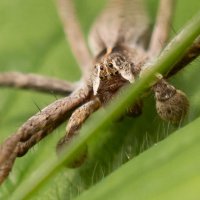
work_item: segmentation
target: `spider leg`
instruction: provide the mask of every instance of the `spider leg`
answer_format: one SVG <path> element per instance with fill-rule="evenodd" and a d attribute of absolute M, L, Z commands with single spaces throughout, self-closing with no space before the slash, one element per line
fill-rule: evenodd
<path fill-rule="evenodd" d="M 7 159 L 6 157 L 4 161 L 0 166 L 0 184 L 2 184 L 6 178 L 9 174 L 9 173 L 11 170 L 13 165 L 16 158 L 16 154 L 12 152 Z"/>
<path fill-rule="evenodd" d="M 150 55 L 150 57 L 154 57 L 158 55 L 161 51 L 165 45 L 165 44 L 168 39 L 171 26 L 171 24 L 173 13 L 174 8 L 175 0 L 161 0 L 159 6 L 155 24 L 154 29 L 152 34 L 148 51 Z"/>
<path fill-rule="evenodd" d="M 185 54 L 180 61 L 177 62 L 174 66 L 165 76 L 165 78 L 168 78 L 174 75 L 186 66 L 191 62 L 197 58 L 200 54 L 200 35 L 194 42 L 192 46 L 187 50 Z"/>
<path fill-rule="evenodd" d="M 106 5 L 101 14 L 97 18 L 91 28 L 89 36 L 89 40 L 90 48 L 94 56 L 96 56 L 106 49 L 112 49 L 117 45 L 122 44 L 132 48 L 136 46 L 143 46 L 147 42 L 144 36 L 147 36 L 149 28 L 149 19 L 144 5 L 143 4 L 144 2 L 140 0 L 108 0 Z"/>
<path fill-rule="evenodd" d="M 93 98 L 93 99 L 83 105 L 74 111 L 68 122 L 66 129 L 66 135 L 60 139 L 57 145 L 57 150 L 58 154 L 60 153 L 67 144 L 71 142 L 71 141 L 78 133 L 78 131 L 85 120 L 94 112 L 98 109 L 100 108 L 101 104 L 100 100 L 97 98 Z M 86 147 L 78 158 L 71 162 L 69 166 L 72 167 L 77 167 L 81 165 L 85 159 L 87 155 L 87 147 Z"/>
<path fill-rule="evenodd" d="M 137 117 L 141 115 L 142 113 L 142 111 L 143 103 L 141 99 L 138 99 L 135 103 L 126 109 L 126 112 L 127 116 L 132 117 Z"/>
<path fill-rule="evenodd" d="M 90 53 L 88 49 L 79 23 L 75 14 L 74 4 L 73 6 L 72 0 L 57 0 L 58 8 L 58 12 L 61 18 L 64 28 L 65 35 L 69 42 L 73 53 L 82 71 L 84 77 L 88 78 L 88 74 L 92 59 L 90 55 Z"/>
<path fill-rule="evenodd" d="M 77 88 L 78 84 L 76 83 L 71 83 L 66 81 L 48 77 L 43 76 L 34 74 L 25 74 L 18 72 L 6 72 L 4 73 L 0 73 L 0 86 L 4 86 L 11 87 L 27 89 L 32 89 L 38 91 L 63 95 L 65 95 L 69 94 Z"/>
<path fill-rule="evenodd" d="M 75 91 L 69 96 L 58 100 L 48 106 L 32 117 L 19 128 L 14 135 L 10 136 L 0 147 L 0 183 L 2 183 L 8 175 L 11 170 L 15 160 L 17 156 L 22 156 L 34 145 L 50 133 L 64 121 L 67 117 L 69 111 L 75 108 L 82 103 L 89 97 L 90 93 L 90 89 L 85 85 L 82 86 Z"/>

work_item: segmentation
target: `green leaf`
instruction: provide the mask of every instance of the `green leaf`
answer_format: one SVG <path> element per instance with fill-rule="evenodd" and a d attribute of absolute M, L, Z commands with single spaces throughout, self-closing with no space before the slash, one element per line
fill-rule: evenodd
<path fill-rule="evenodd" d="M 77 65 L 65 41 L 63 31 L 58 17 L 56 11 L 54 2 L 46 0 L 17 0 L 13 2 L 9 2 L 5 0 L 1 0 L 0 5 L 0 71 L 16 70 L 24 72 L 34 72 L 53 76 L 69 80 L 76 80 L 81 76 Z M 174 131 L 177 128 L 163 122 L 156 116 L 153 98 L 151 97 L 144 101 L 144 112 L 142 116 L 136 119 L 132 119 L 126 118 L 121 122 L 111 124 L 108 130 L 103 129 L 99 131 L 100 134 L 90 141 L 89 146 L 90 154 L 87 163 L 78 170 L 68 170 L 62 167 L 55 173 L 53 177 L 41 184 L 38 191 L 30 195 L 28 199 L 70 199 L 100 180 L 131 158 Z M 56 99 L 53 95 L 48 96 L 30 91 L 15 90 L 0 88 L 0 140 L 3 141 L 7 136 L 11 134 L 26 120 L 32 115 L 38 111 L 35 104 L 42 108 Z M 8 180 L 1 186 L 0 193 L 0 199 L 6 197 L 10 199 L 11 195 L 16 193 L 20 190 L 25 192 L 30 191 L 31 187 L 22 183 L 27 181 L 31 181 L 30 177 L 36 171 L 41 173 L 42 166 L 50 155 L 54 158 L 56 163 L 55 146 L 57 141 L 64 133 L 64 125 L 35 147 L 24 157 L 18 159 Z M 199 92 L 198 75 L 200 71 L 198 62 L 190 66 L 171 80 L 178 88 L 182 89 L 188 94 L 191 105 L 189 117 L 186 123 L 196 118 L 199 114 L 200 109 L 199 102 Z M 104 4 L 104 1 L 75 1 L 84 32 L 88 32 L 90 25 Z M 200 3 L 195 0 L 188 1 L 184 0 L 178 3 L 173 26 L 173 30 L 177 31 L 185 22 L 189 20 L 194 13 L 199 10 Z M 156 1 L 152 0 L 147 2 L 150 6 L 150 13 L 155 12 Z"/>
<path fill-rule="evenodd" d="M 199 146 L 200 136 L 199 132 L 200 124 L 200 118 L 199 118 L 185 127 L 180 129 L 163 141 L 151 148 L 134 159 L 132 159 L 92 188 L 81 195 L 77 200 L 86 200 L 114 199 L 119 200 L 124 199 L 128 200 L 134 199 L 147 200 L 173 200 L 178 199 L 187 200 L 198 199 L 200 193 L 199 189 L 200 185 L 200 162 L 199 158 L 200 144 Z"/>

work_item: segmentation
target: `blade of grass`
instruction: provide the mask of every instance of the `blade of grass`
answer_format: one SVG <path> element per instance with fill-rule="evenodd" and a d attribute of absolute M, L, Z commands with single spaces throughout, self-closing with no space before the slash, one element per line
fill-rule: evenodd
<path fill-rule="evenodd" d="M 106 178 L 78 197 L 77 200 L 91 200 L 112 199 L 119 200 L 124 199 L 128 200 L 134 199 L 147 200 L 188 199 L 197 199 L 200 195 L 199 186 L 200 188 L 200 161 L 199 157 L 200 145 L 200 136 L 199 132 L 200 124 L 200 118 L 197 119 L 185 127 L 180 129 L 158 144 L 128 162 L 112 173 Z"/>
<path fill-rule="evenodd" d="M 120 115 L 127 106 L 131 103 L 143 92 L 147 89 L 149 85 L 155 78 L 155 72 L 166 73 L 172 67 L 174 63 L 181 58 L 188 46 L 190 46 L 196 37 L 200 35 L 200 12 L 170 43 L 163 52 L 161 56 L 153 63 L 151 63 L 151 66 L 147 73 L 145 73 L 141 79 L 136 81 L 134 84 L 124 89 L 124 95 L 121 95 L 121 97 L 113 102 L 108 108 L 106 113 L 102 110 L 101 110 L 93 115 L 92 120 L 89 120 L 80 132 L 80 134 L 68 147 L 62 156 L 58 159 L 53 158 L 46 160 L 44 164 L 38 169 L 19 185 L 17 189 L 12 193 L 10 199 L 25 199 L 31 196 L 37 189 L 42 184 L 50 177 L 58 171 L 62 167 L 63 163 L 71 162 L 69 161 L 74 158 L 83 147 L 88 140 L 95 136 L 96 133 L 102 128 L 106 126 L 114 119 Z"/>

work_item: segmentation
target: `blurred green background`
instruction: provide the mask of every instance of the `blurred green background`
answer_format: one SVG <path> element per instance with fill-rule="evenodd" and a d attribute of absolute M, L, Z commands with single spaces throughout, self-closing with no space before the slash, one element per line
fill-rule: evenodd
<path fill-rule="evenodd" d="M 81 74 L 76 62 L 64 37 L 64 33 L 56 9 L 54 0 L 17 0 L 13 1 L 1 0 L 0 3 L 0 71 L 11 71 L 32 72 L 47 75 L 72 81 L 78 80 Z M 136 119 L 126 118 L 122 122 L 113 123 L 109 130 L 102 130 L 102 134 L 108 136 L 95 139 L 90 145 L 90 156 L 87 162 L 78 170 L 68 170 L 64 168 L 52 179 L 42 187 L 32 199 L 69 199 L 79 194 L 86 189 L 120 166 L 120 165 L 159 141 L 164 138 L 178 128 L 171 125 L 160 120 L 155 111 L 155 103 L 151 95 L 145 100 L 143 115 Z M 11 134 L 26 120 L 31 116 L 38 111 L 37 105 L 42 108 L 55 100 L 56 96 L 29 91 L 0 88 L 0 141 L 3 141 L 7 136 Z M 24 157 L 18 159 L 8 181 L 0 188 L 0 198 L 2 198 L 15 190 L 19 183 L 29 176 L 49 155 L 55 156 L 55 149 L 56 143 L 60 137 L 64 134 L 65 124 L 56 130 L 53 134 L 37 145 Z M 200 115 L 200 86 L 199 82 L 200 64 L 197 60 L 170 80 L 177 88 L 181 89 L 187 94 L 191 104 L 189 116 L 182 125 L 186 124 Z M 90 27 L 96 16 L 103 7 L 106 1 L 76 0 L 77 13 L 86 38 Z M 173 23 L 171 35 L 174 36 L 186 22 L 190 20 L 195 13 L 200 10 L 200 1 L 194 0 L 178 0 Z M 146 0 L 147 6 L 152 23 L 153 23 L 156 11 L 157 4 L 158 0 Z"/>

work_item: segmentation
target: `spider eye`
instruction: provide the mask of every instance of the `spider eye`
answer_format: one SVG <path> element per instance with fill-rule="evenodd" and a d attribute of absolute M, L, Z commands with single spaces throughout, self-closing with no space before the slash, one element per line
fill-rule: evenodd
<path fill-rule="evenodd" d="M 113 66 L 113 64 L 112 63 L 108 63 L 108 65 L 111 69 Z"/>
<path fill-rule="evenodd" d="M 103 66 L 101 64 L 100 69 L 101 70 L 103 70 Z"/>
<path fill-rule="evenodd" d="M 135 64 L 133 63 L 131 63 L 131 68 L 134 68 L 135 66 Z"/>
<path fill-rule="evenodd" d="M 121 60 L 122 59 L 118 58 L 116 60 L 116 65 L 119 66 L 122 64 Z"/>

